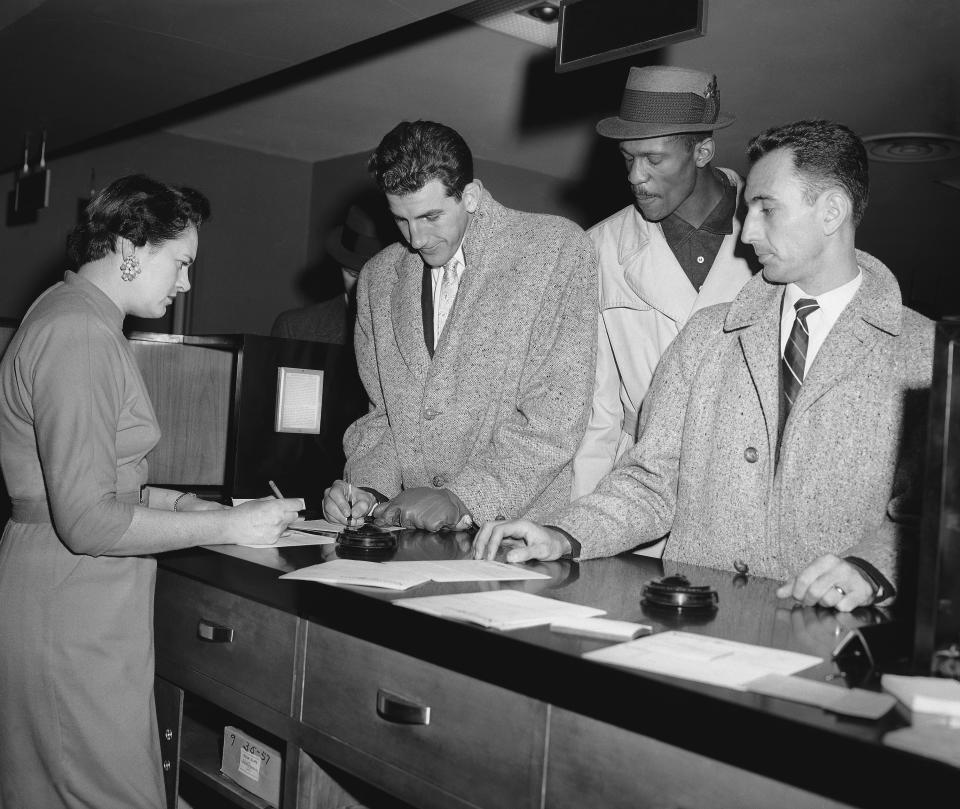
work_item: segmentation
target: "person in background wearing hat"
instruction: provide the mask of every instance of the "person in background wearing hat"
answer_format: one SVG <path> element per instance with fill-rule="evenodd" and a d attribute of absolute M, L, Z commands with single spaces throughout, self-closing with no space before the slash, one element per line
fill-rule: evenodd
<path fill-rule="evenodd" d="M 925 425 L 933 358 L 933 323 L 903 305 L 896 278 L 880 261 L 854 247 L 855 232 L 868 200 L 868 163 L 863 142 L 847 127 L 827 121 L 802 121 L 766 130 L 749 143 L 750 170 L 744 195 L 749 207 L 741 238 L 755 250 L 764 270 L 748 282 L 733 301 L 699 310 L 663 356 L 644 407 L 639 440 L 594 492 L 569 505 L 545 527 L 523 520 L 485 526 L 475 538 L 475 556 L 492 558 L 506 537 L 508 562 L 555 558 L 568 553 L 584 558 L 615 554 L 671 531 L 664 558 L 784 580 L 776 595 L 843 611 L 889 600 L 915 549 L 907 519 L 918 514 Z"/>
<path fill-rule="evenodd" d="M 619 116 L 606 118 L 597 125 L 599 135 L 618 141 L 635 202 L 593 227 L 588 232 L 599 254 L 600 304 L 597 373 L 590 421 L 574 462 L 573 499 L 590 492 L 635 441 L 639 412 L 660 357 L 694 312 L 706 306 L 732 300 L 757 267 L 751 251 L 738 243 L 742 210 L 738 217 L 743 183 L 734 171 L 713 167 L 714 148 L 713 131 L 731 125 L 734 117 L 721 113 L 715 76 L 685 67 L 631 67 Z M 664 544 L 661 539 L 638 552 L 660 557 Z"/>
<path fill-rule="evenodd" d="M 344 294 L 308 306 L 282 312 L 277 317 L 271 329 L 271 336 L 345 345 L 351 344 L 354 321 L 353 291 L 363 265 L 385 245 L 379 237 L 376 224 L 370 215 L 355 203 L 349 208 L 345 222 L 331 231 L 325 239 L 326 254 L 340 264 L 342 274 Z"/>
<path fill-rule="evenodd" d="M 358 281 L 356 347 L 358 364 L 371 404 L 370 412 L 351 426 L 345 437 L 347 482 L 339 480 L 325 492 L 324 511 L 328 519 L 343 523 L 366 516 L 381 501 L 376 517 L 411 527 L 433 530 L 483 522 L 499 515 L 530 514 L 540 519 L 570 501 L 571 464 L 588 416 L 595 366 L 596 257 L 583 229 L 561 217 L 514 211 L 497 203 L 474 175 L 471 151 L 458 132 L 437 122 L 401 122 L 383 138 L 368 163 L 403 238 L 370 259 Z"/>

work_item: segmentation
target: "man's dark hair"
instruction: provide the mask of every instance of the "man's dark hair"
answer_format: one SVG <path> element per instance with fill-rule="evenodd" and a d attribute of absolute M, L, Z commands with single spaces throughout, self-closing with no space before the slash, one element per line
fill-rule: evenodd
<path fill-rule="evenodd" d="M 748 157 L 753 164 L 763 156 L 777 149 L 790 149 L 795 170 L 806 187 L 805 200 L 811 204 L 828 187 L 839 184 L 845 189 L 852 202 L 852 216 L 854 228 L 859 225 L 867 205 L 869 188 L 868 160 L 863 142 L 852 130 L 841 124 L 824 120 L 804 120 L 768 129 L 753 138 L 748 144 Z"/>
<path fill-rule="evenodd" d="M 474 179 L 472 154 L 462 136 L 450 127 L 435 122 L 419 120 L 414 122 L 402 122 L 387 133 L 369 159 L 368 168 L 381 192 L 397 195 L 405 195 L 418 191 L 433 179 L 440 180 L 449 195 L 460 201 L 465 186 Z"/>
<path fill-rule="evenodd" d="M 67 237 L 67 254 L 77 266 L 102 258 L 110 252 L 117 252 L 117 240 L 124 237 L 138 247 L 148 244 L 157 245 L 179 236 L 191 225 L 198 227 L 210 217 L 210 203 L 204 195 L 191 188 L 170 186 L 141 174 L 123 177 L 113 182 L 94 197 L 86 206 L 77 225 Z"/>

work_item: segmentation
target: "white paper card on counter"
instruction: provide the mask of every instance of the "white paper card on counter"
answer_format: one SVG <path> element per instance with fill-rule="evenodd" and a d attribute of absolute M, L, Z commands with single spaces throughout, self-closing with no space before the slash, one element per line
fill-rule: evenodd
<path fill-rule="evenodd" d="M 404 590 L 430 580 L 428 576 L 402 569 L 392 572 L 386 564 L 358 560 L 337 559 L 304 568 L 278 577 L 282 579 L 301 580 L 329 584 L 366 586 L 394 590 Z"/>
<path fill-rule="evenodd" d="M 234 507 L 256 500 L 269 499 L 275 497 L 271 493 L 270 495 L 266 495 L 262 498 L 232 498 L 231 502 Z M 293 499 L 299 501 L 298 510 L 303 510 L 306 508 L 304 498 L 286 498 L 289 499 Z"/>
<path fill-rule="evenodd" d="M 257 548 L 272 548 L 299 547 L 332 544 L 336 542 L 335 536 L 304 532 L 293 529 L 287 529 L 278 539 L 276 543 L 233 543 L 244 547 Z"/>
<path fill-rule="evenodd" d="M 562 619 L 551 622 L 550 629 L 555 632 L 603 640 L 626 641 L 652 632 L 652 626 L 633 622 L 594 617 L 575 619 Z"/>
<path fill-rule="evenodd" d="M 463 560 L 436 560 L 397 562 L 386 562 L 382 564 L 392 569 L 406 569 L 429 576 L 430 580 L 438 582 L 500 581 L 550 579 L 549 575 L 534 570 L 523 565 L 511 564 L 496 561 L 461 559 Z"/>
<path fill-rule="evenodd" d="M 808 655 L 679 631 L 667 631 L 624 643 L 585 653 L 585 658 L 612 665 L 680 678 L 745 691 L 747 683 L 769 673 L 793 674 L 822 662 L 821 658 Z"/>
<path fill-rule="evenodd" d="M 913 712 L 960 718 L 960 682 L 952 679 L 924 676 L 912 676 L 889 674 L 882 674 L 881 679 L 881 687 Z"/>
<path fill-rule="evenodd" d="M 544 625 L 563 618 L 588 617 L 605 614 L 604 610 L 560 601 L 516 590 L 497 590 L 469 593 L 397 599 L 394 604 L 445 618 L 470 622 L 489 628 L 505 630 Z"/>

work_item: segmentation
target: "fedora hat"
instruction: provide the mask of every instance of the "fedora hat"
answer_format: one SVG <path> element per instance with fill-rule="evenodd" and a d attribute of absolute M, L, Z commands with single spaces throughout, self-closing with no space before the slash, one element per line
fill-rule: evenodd
<path fill-rule="evenodd" d="M 327 254 L 336 260 L 340 265 L 359 272 L 367 261 L 386 246 L 379 236 L 376 224 L 371 216 L 359 205 L 354 204 L 349 207 L 344 223 L 331 230 L 325 238 L 325 246 Z"/>
<path fill-rule="evenodd" d="M 728 126 L 735 120 L 733 116 L 719 113 L 719 95 L 715 75 L 692 69 L 666 66 L 631 67 L 618 116 L 604 118 L 595 127 L 601 136 L 622 140 L 650 138 L 689 132 L 708 132 Z"/>

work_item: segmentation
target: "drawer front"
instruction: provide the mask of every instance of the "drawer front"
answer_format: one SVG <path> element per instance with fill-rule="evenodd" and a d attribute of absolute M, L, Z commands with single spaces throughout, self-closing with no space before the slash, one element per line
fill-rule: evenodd
<path fill-rule="evenodd" d="M 289 714 L 291 706 L 297 617 L 183 576 L 160 569 L 158 573 L 155 610 L 156 657 L 189 667 L 276 710 Z"/>
<path fill-rule="evenodd" d="M 843 809 L 844 805 L 794 787 L 638 734 L 554 707 L 551 713 L 549 758 L 547 766 L 546 809 L 581 809 L 585 806 L 597 806 L 606 809 L 655 809 L 673 807 L 692 809 Z"/>
<path fill-rule="evenodd" d="M 321 732 L 399 768 L 477 806 L 493 809 L 540 807 L 547 709 L 545 704 L 332 630 L 310 625 L 308 634 L 302 722 Z M 415 803 L 416 795 L 397 795 Z M 365 779 L 375 782 L 375 773 L 365 773 Z"/>

